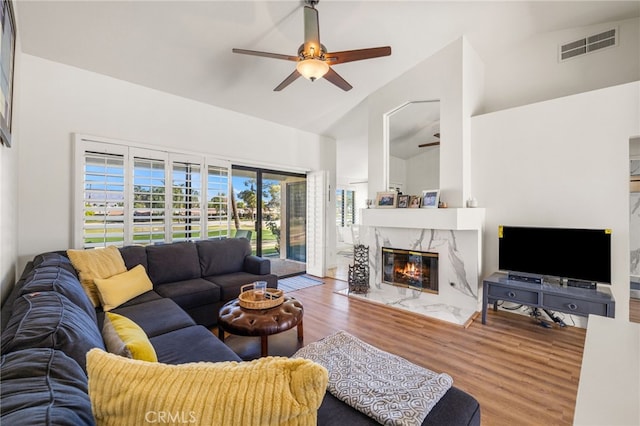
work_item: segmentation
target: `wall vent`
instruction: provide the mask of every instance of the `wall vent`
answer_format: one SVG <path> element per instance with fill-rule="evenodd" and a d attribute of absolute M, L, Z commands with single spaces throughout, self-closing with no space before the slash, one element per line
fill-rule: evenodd
<path fill-rule="evenodd" d="M 618 37 L 617 35 L 618 31 L 615 29 L 612 29 L 561 45 L 559 51 L 559 57 L 560 61 L 563 61 L 608 47 L 616 46 Z"/>

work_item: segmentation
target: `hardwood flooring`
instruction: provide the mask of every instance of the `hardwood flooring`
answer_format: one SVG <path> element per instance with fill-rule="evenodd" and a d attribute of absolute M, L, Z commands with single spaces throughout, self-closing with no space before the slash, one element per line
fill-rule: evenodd
<path fill-rule="evenodd" d="M 629 318 L 630 322 L 633 322 L 640 323 L 640 299 L 634 298 L 630 298 Z"/>
<path fill-rule="evenodd" d="M 335 290 L 346 288 L 346 282 L 324 277 L 325 285 L 308 288 L 291 293 L 304 304 L 304 343 L 308 344 L 340 329 L 344 330 L 377 347 L 405 358 L 417 364 L 438 372 L 446 372 L 453 377 L 455 386 L 473 395 L 481 404 L 482 425 L 572 425 L 586 330 L 573 327 L 547 329 L 533 323 L 528 317 L 506 312 L 490 310 L 486 325 L 482 325 L 479 317 L 467 328 L 336 294 Z"/>

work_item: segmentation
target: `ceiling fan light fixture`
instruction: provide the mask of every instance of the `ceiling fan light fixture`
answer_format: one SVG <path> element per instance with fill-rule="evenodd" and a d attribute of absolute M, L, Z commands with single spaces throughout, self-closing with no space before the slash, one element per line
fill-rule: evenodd
<path fill-rule="evenodd" d="M 313 58 L 310 58 L 299 61 L 296 66 L 297 71 L 304 77 L 312 81 L 323 77 L 327 73 L 329 69 L 329 65 L 325 62 L 321 60 Z"/>

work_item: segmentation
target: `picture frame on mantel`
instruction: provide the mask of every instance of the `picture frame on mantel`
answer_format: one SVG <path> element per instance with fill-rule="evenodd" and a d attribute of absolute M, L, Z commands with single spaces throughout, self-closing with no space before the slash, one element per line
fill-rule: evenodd
<path fill-rule="evenodd" d="M 438 208 L 439 202 L 439 190 L 422 190 L 421 208 Z"/>
<path fill-rule="evenodd" d="M 408 195 L 398 195 L 397 203 L 397 207 L 400 208 L 408 208 L 410 196 Z"/>
<path fill-rule="evenodd" d="M 15 17 L 12 4 L 10 0 L 0 0 L 0 23 L 2 27 L 0 43 L 1 48 L 0 52 L 0 142 L 9 148 L 12 144 L 12 112 L 13 89 L 16 33 L 15 24 Z"/>
<path fill-rule="evenodd" d="M 421 206 L 421 196 L 417 195 L 411 195 L 410 197 L 409 206 L 407 207 L 412 208 L 420 208 Z"/>
<path fill-rule="evenodd" d="M 386 191 L 384 192 L 377 192 L 376 196 L 376 200 L 375 207 L 378 208 L 395 208 L 397 200 L 397 191 Z"/>

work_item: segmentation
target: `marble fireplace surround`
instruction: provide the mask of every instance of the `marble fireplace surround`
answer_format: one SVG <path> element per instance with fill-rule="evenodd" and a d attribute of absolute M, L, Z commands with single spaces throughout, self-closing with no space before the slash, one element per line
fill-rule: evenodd
<path fill-rule="evenodd" d="M 387 305 L 464 326 L 469 324 L 479 311 L 481 252 L 485 210 L 478 208 L 453 208 L 449 209 L 361 209 L 362 224 L 358 243 L 369 246 L 370 290 L 367 294 L 359 295 L 351 293 L 349 296 Z M 439 292 L 435 294 L 387 284 L 382 282 L 382 247 L 386 247 L 439 253 L 438 275 Z"/>

